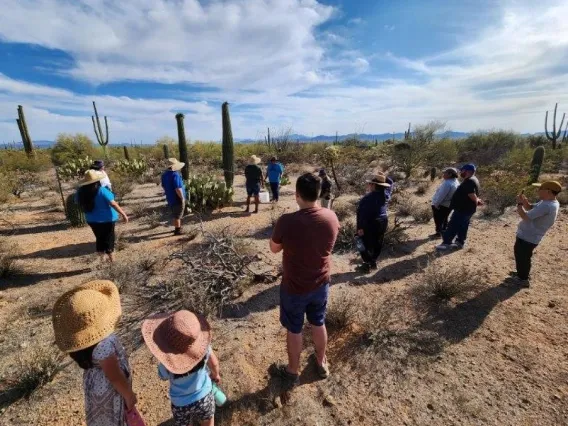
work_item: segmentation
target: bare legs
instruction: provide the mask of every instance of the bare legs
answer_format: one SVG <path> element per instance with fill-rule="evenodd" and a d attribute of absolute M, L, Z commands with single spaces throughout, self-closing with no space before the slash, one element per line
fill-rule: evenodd
<path fill-rule="evenodd" d="M 288 331 L 286 340 L 288 356 L 288 365 L 287 369 L 289 373 L 295 374 L 299 374 L 300 364 L 300 358 L 302 350 L 302 333 L 292 333 Z M 321 366 L 326 360 L 327 338 L 328 340 L 327 331 L 325 325 L 319 326 L 315 326 L 311 325 L 312 333 L 312 337 L 316 352 L 317 364 Z"/>
<path fill-rule="evenodd" d="M 259 195 L 255 195 L 254 197 L 255 207 L 255 213 L 258 213 L 259 205 L 260 201 L 259 199 Z M 246 207 L 245 212 L 249 213 L 250 209 L 251 196 L 247 196 Z"/>

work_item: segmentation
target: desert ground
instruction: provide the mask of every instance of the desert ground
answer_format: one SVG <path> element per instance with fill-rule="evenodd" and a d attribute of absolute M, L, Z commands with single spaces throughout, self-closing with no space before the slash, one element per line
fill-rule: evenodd
<path fill-rule="evenodd" d="M 524 290 L 509 283 L 508 272 L 514 268 L 512 249 L 518 217 L 513 209 L 496 218 L 474 217 L 466 249 L 441 256 L 436 255 L 432 239 L 433 223 L 418 223 L 411 218 L 403 218 L 408 240 L 382 254 L 378 270 L 366 275 L 354 272 L 355 252 L 334 254 L 330 308 L 329 358 L 332 374 L 327 380 L 318 380 L 307 358 L 314 351 L 307 332 L 300 386 L 289 395 L 279 393 L 279 384 L 266 372 L 272 362 L 285 360 L 285 332 L 278 321 L 279 256 L 269 253 L 268 242 L 274 221 L 280 214 L 296 210 L 293 184 L 284 187 L 279 205 L 262 205 L 259 215 L 244 214 L 243 176 L 236 177 L 235 205 L 217 210 L 199 220 L 192 214 L 185 219 L 187 236 L 171 237 L 161 188 L 151 183 L 137 186 L 122 202 L 132 222 L 118 225 L 120 248 L 113 271 L 95 261 L 93 236 L 89 228 L 70 228 L 54 193 L 26 198 L 13 206 L 0 231 L 19 247 L 19 275 L 0 280 L 0 375 L 3 379 L 0 425 L 84 425 L 81 371 L 69 358 L 61 358 L 60 371 L 27 399 L 10 400 L 9 384 L 18 380 L 22 363 L 42 348 L 52 348 L 51 307 L 59 294 L 94 277 L 117 277 L 120 269 L 154 260 L 145 271 L 157 282 L 177 272 L 161 265 L 160 260 L 181 248 L 198 244 L 204 232 L 228 231 L 245 243 L 247 252 L 255 256 L 254 271 L 276 279 L 248 284 L 238 298 L 227 303 L 219 316 L 212 316 L 213 346 L 220 358 L 223 389 L 231 401 L 216 413 L 216 425 L 512 425 L 568 425 L 568 292 L 568 210 L 563 207 L 556 223 L 536 252 L 531 287 Z M 148 425 L 173 425 L 166 384 L 158 379 L 156 362 L 142 343 L 135 299 L 140 281 L 127 275 L 123 303 L 124 317 L 118 332 L 129 352 L 138 406 Z M 446 302 L 435 302 L 419 294 L 429 276 L 446 270 L 463 272 L 476 285 Z M 416 203 L 427 205 L 438 183 L 434 182 L 422 196 L 415 195 L 411 187 L 401 196 L 412 196 Z M 337 200 L 348 218 L 354 216 L 356 195 Z M 391 222 L 397 206 L 391 206 Z"/>

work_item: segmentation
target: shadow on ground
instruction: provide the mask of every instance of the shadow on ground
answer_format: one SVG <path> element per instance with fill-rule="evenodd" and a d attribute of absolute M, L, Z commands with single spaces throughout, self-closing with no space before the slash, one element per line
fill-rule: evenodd
<path fill-rule="evenodd" d="M 55 280 L 84 274 L 90 272 L 91 268 L 85 268 L 83 269 L 70 271 L 51 273 L 27 273 L 25 272 L 17 275 L 11 278 L 6 278 L 0 279 L 0 289 L 16 288 L 30 286 L 46 280 Z"/>
<path fill-rule="evenodd" d="M 0 231 L 0 235 L 6 236 L 13 235 L 25 235 L 46 233 L 53 232 L 61 231 L 65 230 L 69 228 L 69 224 L 66 222 L 53 223 L 55 224 L 33 226 L 22 228 L 15 227 L 14 230 L 4 230 Z"/>
<path fill-rule="evenodd" d="M 22 259 L 34 258 L 55 259 L 73 258 L 90 254 L 94 254 L 95 250 L 95 243 L 94 242 L 89 242 L 73 244 L 69 244 L 64 246 L 60 246 L 34 252 L 19 257 Z"/>

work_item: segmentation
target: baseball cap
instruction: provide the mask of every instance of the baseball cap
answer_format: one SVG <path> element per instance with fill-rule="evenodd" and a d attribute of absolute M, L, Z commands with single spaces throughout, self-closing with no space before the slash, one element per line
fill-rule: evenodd
<path fill-rule="evenodd" d="M 560 183 L 557 181 L 546 181 L 542 183 L 536 183 L 532 185 L 539 188 L 540 189 L 549 190 L 558 193 L 562 191 L 562 187 Z"/>
<path fill-rule="evenodd" d="M 474 164 L 470 163 L 464 165 L 459 169 L 462 171 L 470 171 L 475 172 L 476 170 L 476 166 Z"/>

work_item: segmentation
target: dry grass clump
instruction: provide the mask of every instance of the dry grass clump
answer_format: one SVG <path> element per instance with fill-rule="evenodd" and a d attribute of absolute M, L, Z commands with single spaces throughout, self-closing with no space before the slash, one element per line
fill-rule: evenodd
<path fill-rule="evenodd" d="M 150 209 L 150 204 L 147 202 L 142 202 L 138 203 L 128 204 L 126 207 L 127 211 L 133 216 L 137 218 L 143 217 Z"/>
<path fill-rule="evenodd" d="M 557 196 L 558 201 L 562 207 L 568 205 L 568 190 L 564 190 Z"/>
<path fill-rule="evenodd" d="M 355 244 L 356 226 L 354 221 L 348 220 L 341 224 L 337 238 L 333 250 L 334 253 L 344 253 L 353 252 L 355 249 Z"/>
<path fill-rule="evenodd" d="M 431 184 L 430 182 L 422 182 L 420 183 L 419 183 L 415 191 L 415 194 L 421 196 L 425 195 L 429 188 Z"/>
<path fill-rule="evenodd" d="M 6 278 L 14 276 L 22 272 L 22 268 L 18 262 L 19 250 L 16 244 L 12 243 L 5 237 L 0 237 L 0 278 Z"/>
<path fill-rule="evenodd" d="M 356 210 L 352 203 L 346 200 L 342 199 L 338 199 L 333 201 L 333 210 L 336 214 L 340 222 L 342 222 L 350 217 L 354 215 Z"/>
<path fill-rule="evenodd" d="M 163 265 L 164 259 L 150 254 L 143 254 L 137 253 L 128 258 L 121 257 L 112 264 L 106 264 L 95 271 L 94 278 L 99 279 L 111 280 L 116 284 L 119 289 L 120 293 L 134 292 L 135 287 L 146 285 L 157 270 Z"/>
<path fill-rule="evenodd" d="M 411 214 L 413 218 L 416 222 L 425 224 L 429 222 L 433 217 L 433 213 L 430 205 L 415 205 Z"/>
<path fill-rule="evenodd" d="M 389 220 L 389 224 L 388 229 L 384 237 L 384 245 L 392 251 L 396 251 L 402 247 L 408 242 L 409 238 L 408 234 L 406 232 L 408 226 L 403 224 L 399 219 L 395 217 L 394 221 Z"/>
<path fill-rule="evenodd" d="M 401 217 L 407 217 L 412 215 L 416 208 L 416 203 L 411 199 L 410 199 L 406 193 L 401 193 L 397 195 L 396 210 L 396 216 Z"/>
<path fill-rule="evenodd" d="M 22 398 L 29 399 L 35 391 L 53 380 L 59 369 L 63 356 L 55 347 L 37 347 L 18 359 L 13 377 L 5 381 L 0 399 L 4 403 L 12 403 Z"/>
<path fill-rule="evenodd" d="M 471 295 L 479 291 L 482 286 L 482 282 L 476 272 L 466 267 L 460 266 L 445 266 L 431 263 L 425 270 L 423 281 L 415 286 L 413 290 L 414 295 L 419 303 L 435 303 L 433 304 L 445 303 L 456 300 L 464 300 Z"/>
<path fill-rule="evenodd" d="M 150 211 L 146 211 L 146 212 L 141 218 L 142 223 L 148 226 L 149 229 L 153 229 L 157 228 L 162 225 L 161 217 L 162 217 L 161 213 L 157 210 L 154 210 Z"/>
<path fill-rule="evenodd" d="M 351 325 L 356 320 L 359 309 L 359 302 L 354 296 L 348 296 L 344 293 L 340 294 L 335 294 L 334 298 L 330 299 L 327 309 L 325 322 L 327 327 L 330 332 L 335 332 L 340 331 Z"/>

